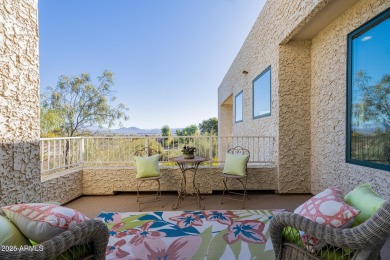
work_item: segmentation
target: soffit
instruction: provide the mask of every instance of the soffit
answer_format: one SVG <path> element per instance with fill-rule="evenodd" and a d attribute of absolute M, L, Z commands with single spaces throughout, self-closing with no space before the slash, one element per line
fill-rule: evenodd
<path fill-rule="evenodd" d="M 340 16 L 358 2 L 360 0 L 332 0 L 324 7 L 311 19 L 304 25 L 302 29 L 297 32 L 291 39 L 292 40 L 300 41 L 303 40 L 309 40 L 313 38 L 320 32 L 328 25 L 333 21 Z"/>

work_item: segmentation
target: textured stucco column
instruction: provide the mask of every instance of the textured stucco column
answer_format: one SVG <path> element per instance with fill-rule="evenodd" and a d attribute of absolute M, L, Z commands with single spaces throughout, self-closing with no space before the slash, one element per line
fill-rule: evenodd
<path fill-rule="evenodd" d="M 279 69 L 278 73 L 279 81 L 279 160 L 279 192 L 284 193 L 297 193 L 310 192 L 310 149 L 311 145 L 310 140 L 310 103 L 311 63 L 311 41 L 298 41 L 279 46 Z"/>
<path fill-rule="evenodd" d="M 2 0 L 0 6 L 0 141 L 0 205 L 22 202 L 39 202 L 41 198 L 41 186 L 39 155 L 39 71 L 38 34 L 37 0 Z"/>

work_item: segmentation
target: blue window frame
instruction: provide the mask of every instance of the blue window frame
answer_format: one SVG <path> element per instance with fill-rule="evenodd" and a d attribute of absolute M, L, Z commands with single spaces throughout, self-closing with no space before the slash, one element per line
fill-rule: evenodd
<path fill-rule="evenodd" d="M 234 106 L 235 108 L 235 121 L 236 123 L 244 121 L 243 120 L 243 91 L 240 91 L 235 97 L 235 102 Z"/>
<path fill-rule="evenodd" d="M 384 170 L 390 170 L 390 9 L 388 9 L 376 17 L 350 33 L 347 38 L 348 44 L 347 67 L 347 127 L 346 162 Z"/>
<path fill-rule="evenodd" d="M 252 85 L 252 94 L 253 108 L 252 110 L 254 119 L 269 116 L 271 115 L 271 65 L 260 74 L 260 75 L 253 80 Z"/>

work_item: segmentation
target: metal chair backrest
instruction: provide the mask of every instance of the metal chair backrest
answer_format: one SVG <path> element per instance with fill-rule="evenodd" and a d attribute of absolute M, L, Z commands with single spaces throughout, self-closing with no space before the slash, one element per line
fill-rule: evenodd
<path fill-rule="evenodd" d="M 140 149 L 136 151 L 135 150 L 134 156 L 150 156 L 160 154 L 155 150 L 154 149 L 147 147 L 143 147 L 145 148 Z"/>
<path fill-rule="evenodd" d="M 240 146 L 235 146 L 237 147 L 230 148 L 227 152 L 234 155 L 249 155 L 247 161 L 248 162 L 250 157 L 250 153 L 249 150 L 246 149 Z"/>

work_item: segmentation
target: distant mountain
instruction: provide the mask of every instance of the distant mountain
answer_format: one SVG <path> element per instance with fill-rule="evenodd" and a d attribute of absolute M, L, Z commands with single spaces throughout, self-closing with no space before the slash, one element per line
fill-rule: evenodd
<path fill-rule="evenodd" d="M 100 134 L 121 135 L 160 135 L 161 133 L 161 129 L 156 128 L 152 129 L 143 129 L 136 127 L 129 127 L 125 128 L 113 129 L 103 128 L 99 129 L 95 127 L 90 127 L 92 128 L 88 128 L 88 130 L 99 133 Z M 171 129 L 171 134 L 175 134 L 177 130 L 182 130 L 182 128 L 175 128 Z"/>

